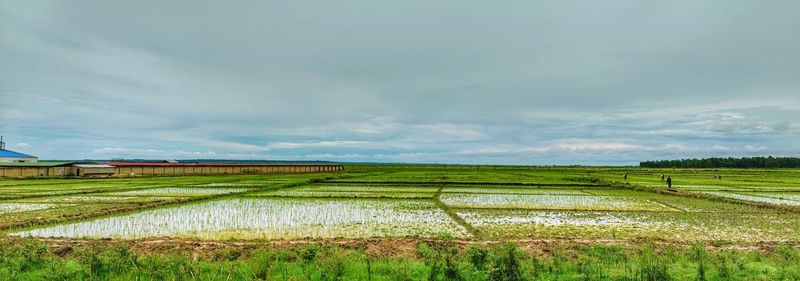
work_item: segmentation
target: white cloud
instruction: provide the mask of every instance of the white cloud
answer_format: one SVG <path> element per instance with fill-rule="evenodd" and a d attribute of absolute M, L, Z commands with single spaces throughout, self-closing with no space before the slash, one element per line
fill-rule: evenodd
<path fill-rule="evenodd" d="M 726 151 L 731 150 L 731 148 L 727 146 L 719 145 L 713 145 L 711 148 L 711 150 L 722 151 Z"/>
<path fill-rule="evenodd" d="M 563 150 L 580 151 L 608 151 L 631 150 L 640 149 L 640 146 L 627 143 L 617 142 L 605 142 L 601 141 L 581 140 L 569 140 L 562 142 L 556 143 L 554 146 L 555 149 Z"/>
<path fill-rule="evenodd" d="M 695 148 L 689 145 L 682 143 L 668 143 L 664 144 L 664 146 L 665 149 L 684 150 L 691 150 L 695 149 Z"/>
<path fill-rule="evenodd" d="M 370 155 L 358 154 L 335 154 L 325 153 L 323 154 L 309 154 L 305 155 L 305 158 L 312 159 L 361 159 L 368 158 L 372 157 Z"/>
<path fill-rule="evenodd" d="M 107 159 L 123 158 L 136 159 L 263 159 L 265 155 L 253 154 L 231 153 L 218 153 L 214 151 L 195 151 L 173 150 L 147 149 L 126 148 L 118 147 L 108 147 L 92 150 L 92 156 Z"/>
<path fill-rule="evenodd" d="M 345 141 L 337 140 L 335 141 L 330 141 L 308 142 L 286 142 L 274 143 L 267 145 L 268 148 L 275 149 L 288 149 L 311 148 L 323 148 L 346 147 L 364 147 L 373 143 L 369 142 L 363 141 Z"/>
<path fill-rule="evenodd" d="M 769 149 L 765 146 L 759 146 L 749 145 L 745 145 L 744 148 L 744 150 L 749 151 L 763 151 Z"/>
<path fill-rule="evenodd" d="M 21 142 L 23 143 L 18 143 L 14 145 L 13 146 L 14 149 L 26 149 L 30 147 L 31 145 L 28 143 L 27 143 Z"/>
<path fill-rule="evenodd" d="M 426 124 L 418 124 L 410 126 L 412 130 L 410 133 L 417 138 L 422 139 L 424 138 L 439 139 L 450 141 L 478 140 L 486 138 L 486 136 L 482 131 L 481 133 L 479 126 L 475 125 L 470 125 L 446 123 L 430 123 Z"/>

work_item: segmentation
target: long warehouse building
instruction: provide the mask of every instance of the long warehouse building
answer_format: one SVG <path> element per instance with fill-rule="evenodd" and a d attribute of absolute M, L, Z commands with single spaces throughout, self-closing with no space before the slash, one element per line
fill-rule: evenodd
<path fill-rule="evenodd" d="M 64 162 L 51 162 L 41 161 L 33 163 L 0 163 L 0 177 L 14 178 L 33 177 L 124 177 L 147 176 L 176 175 L 243 174 L 282 173 L 309 173 L 342 171 L 344 166 L 336 163 L 298 163 L 294 162 L 284 163 L 182 163 L 160 162 L 116 162 L 94 163 Z"/>

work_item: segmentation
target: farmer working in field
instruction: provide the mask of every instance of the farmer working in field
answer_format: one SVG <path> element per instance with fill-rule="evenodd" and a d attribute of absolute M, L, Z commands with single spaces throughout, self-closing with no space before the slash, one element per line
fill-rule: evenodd
<path fill-rule="evenodd" d="M 668 190 L 669 188 L 671 191 L 672 187 L 672 181 L 671 177 L 667 177 L 666 181 L 668 186 Z"/>
<path fill-rule="evenodd" d="M 665 178 L 664 174 L 661 174 L 661 180 L 662 182 L 666 179 Z"/>
<path fill-rule="evenodd" d="M 627 173 L 624 173 L 624 180 L 627 180 L 628 176 Z"/>

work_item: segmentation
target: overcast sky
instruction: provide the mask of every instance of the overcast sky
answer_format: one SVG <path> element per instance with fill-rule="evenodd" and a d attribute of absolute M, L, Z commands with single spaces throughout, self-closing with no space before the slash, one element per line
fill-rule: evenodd
<path fill-rule="evenodd" d="M 527 164 L 635 164 L 642 160 L 713 156 L 800 155 L 800 1 L 697 1 L 374 1 L 139 1 L 30 1 L 0 0 L 0 134 L 7 136 L 8 148 L 47 159 L 170 158 L 271 159 L 353 161 Z"/>

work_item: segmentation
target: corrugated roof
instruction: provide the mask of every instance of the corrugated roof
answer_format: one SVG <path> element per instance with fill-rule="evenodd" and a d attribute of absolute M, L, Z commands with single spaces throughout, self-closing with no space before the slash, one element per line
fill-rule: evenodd
<path fill-rule="evenodd" d="M 35 158 L 37 157 L 33 156 L 17 152 L 3 149 L 4 150 L 0 150 L 0 157 L 19 158 Z"/>
<path fill-rule="evenodd" d="M 145 162 L 106 162 L 106 164 L 118 167 L 167 167 L 180 166 L 178 167 L 187 166 L 197 166 L 197 163 L 167 163 Z"/>
<path fill-rule="evenodd" d="M 96 164 L 76 164 L 73 166 L 81 168 L 113 168 L 115 167 L 110 165 Z"/>
<path fill-rule="evenodd" d="M 51 167 L 68 165 L 73 163 L 75 162 L 54 162 L 44 161 L 40 161 L 38 162 L 0 162 L 0 167 Z"/>
<path fill-rule="evenodd" d="M 207 166 L 216 167 L 259 166 L 338 166 L 341 164 L 331 163 L 317 163 L 287 162 L 283 163 L 279 162 L 273 163 L 164 163 L 142 162 L 115 162 L 106 162 L 103 164 L 111 165 L 117 167 L 191 167 L 195 166 L 199 167 L 202 166 L 209 167 Z"/>

